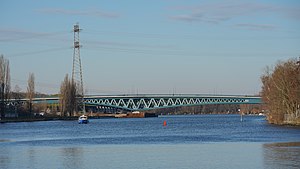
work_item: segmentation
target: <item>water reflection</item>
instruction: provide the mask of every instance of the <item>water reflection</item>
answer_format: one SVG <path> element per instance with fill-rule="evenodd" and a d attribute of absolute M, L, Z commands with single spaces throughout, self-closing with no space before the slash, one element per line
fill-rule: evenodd
<path fill-rule="evenodd" d="M 28 156 L 27 154 L 28 158 L 28 160 L 26 160 L 26 163 L 31 163 L 29 164 L 28 165 L 28 166 L 32 166 L 30 167 L 35 168 L 37 167 L 35 166 L 37 162 L 38 159 L 36 159 L 37 157 L 36 149 L 32 148 L 34 147 L 29 147 L 28 151 L 27 152 Z"/>
<path fill-rule="evenodd" d="M 299 169 L 300 167 L 300 142 L 291 142 L 289 143 L 279 143 L 265 144 L 263 145 L 264 157 L 264 165 L 266 169 L 270 168 L 271 169 L 286 169 L 284 168 L 293 169 Z"/>
<path fill-rule="evenodd" d="M 61 149 L 62 157 L 62 162 L 63 168 L 67 169 L 76 167 L 81 166 L 83 165 L 84 161 L 82 160 L 83 158 L 83 153 L 84 153 L 82 148 L 80 147 L 67 147 L 69 148 L 65 148 Z"/>
<path fill-rule="evenodd" d="M 11 161 L 10 158 L 10 152 L 8 147 L 0 147 L 0 152 L 1 150 L 0 157 L 0 163 L 1 167 L 0 168 L 10 168 L 8 167 Z"/>

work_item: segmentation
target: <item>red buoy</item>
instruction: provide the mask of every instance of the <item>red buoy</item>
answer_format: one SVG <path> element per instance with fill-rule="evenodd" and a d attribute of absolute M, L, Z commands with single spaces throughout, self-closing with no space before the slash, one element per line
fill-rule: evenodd
<path fill-rule="evenodd" d="M 163 126 L 167 126 L 167 122 L 165 120 L 163 123 Z"/>

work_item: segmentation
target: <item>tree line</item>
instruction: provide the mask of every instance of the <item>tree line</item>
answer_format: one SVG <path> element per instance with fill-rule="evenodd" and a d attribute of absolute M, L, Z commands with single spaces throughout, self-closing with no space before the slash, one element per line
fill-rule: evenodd
<path fill-rule="evenodd" d="M 11 91 L 10 75 L 10 71 L 9 60 L 5 59 L 3 55 L 0 55 L 0 119 L 4 119 L 12 112 L 17 112 L 18 116 L 29 117 L 33 117 L 39 110 L 38 106 L 33 104 L 33 99 L 36 97 L 44 97 L 49 95 L 37 93 L 35 90 L 35 77 L 33 73 L 29 73 L 27 85 L 27 89 L 25 93 L 21 91 L 20 87 L 16 84 L 14 91 Z M 61 84 L 59 96 L 60 105 L 59 103 L 58 111 L 60 111 L 62 116 L 73 116 L 75 111 L 77 113 L 79 104 L 77 99 L 78 95 L 76 83 L 71 79 L 69 78 L 67 73 L 64 80 Z M 26 98 L 26 102 L 25 104 L 20 100 Z M 14 100 L 14 104 L 8 104 L 12 101 L 10 100 Z"/>
<path fill-rule="evenodd" d="M 3 55 L 1 55 L 0 58 L 0 86 L 1 84 L 0 91 L 0 119 L 4 119 L 9 112 L 18 111 L 23 113 L 23 116 L 31 116 L 33 113 L 33 100 L 36 96 L 35 91 L 35 81 L 34 74 L 29 72 L 27 91 L 26 93 L 21 93 L 21 91 L 20 87 L 16 85 L 15 87 L 15 91 L 11 91 L 11 84 L 10 69 L 9 60 L 5 59 Z M 24 99 L 22 98 L 27 98 L 26 104 L 24 105 L 21 104 L 21 99 Z M 14 104 L 9 104 L 11 103 L 11 99 L 14 99 Z"/>

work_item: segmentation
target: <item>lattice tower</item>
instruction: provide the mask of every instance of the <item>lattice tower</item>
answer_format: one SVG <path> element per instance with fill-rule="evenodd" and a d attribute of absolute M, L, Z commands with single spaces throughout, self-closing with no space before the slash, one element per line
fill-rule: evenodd
<path fill-rule="evenodd" d="M 85 113 L 84 96 L 83 79 L 82 71 L 82 67 L 80 53 L 80 49 L 82 46 L 80 45 L 79 38 L 79 32 L 82 30 L 79 28 L 79 24 L 78 23 L 74 25 L 73 33 L 74 31 L 74 46 L 73 61 L 72 76 L 72 80 L 76 83 L 77 91 L 77 97 L 78 111 L 83 111 L 81 112 Z"/>

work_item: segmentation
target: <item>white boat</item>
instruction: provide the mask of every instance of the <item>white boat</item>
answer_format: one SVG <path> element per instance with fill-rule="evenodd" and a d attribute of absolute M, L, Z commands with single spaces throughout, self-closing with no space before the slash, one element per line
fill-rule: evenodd
<path fill-rule="evenodd" d="M 81 115 L 78 120 L 78 123 L 81 124 L 87 124 L 89 122 L 88 118 L 89 117 L 85 115 Z"/>

